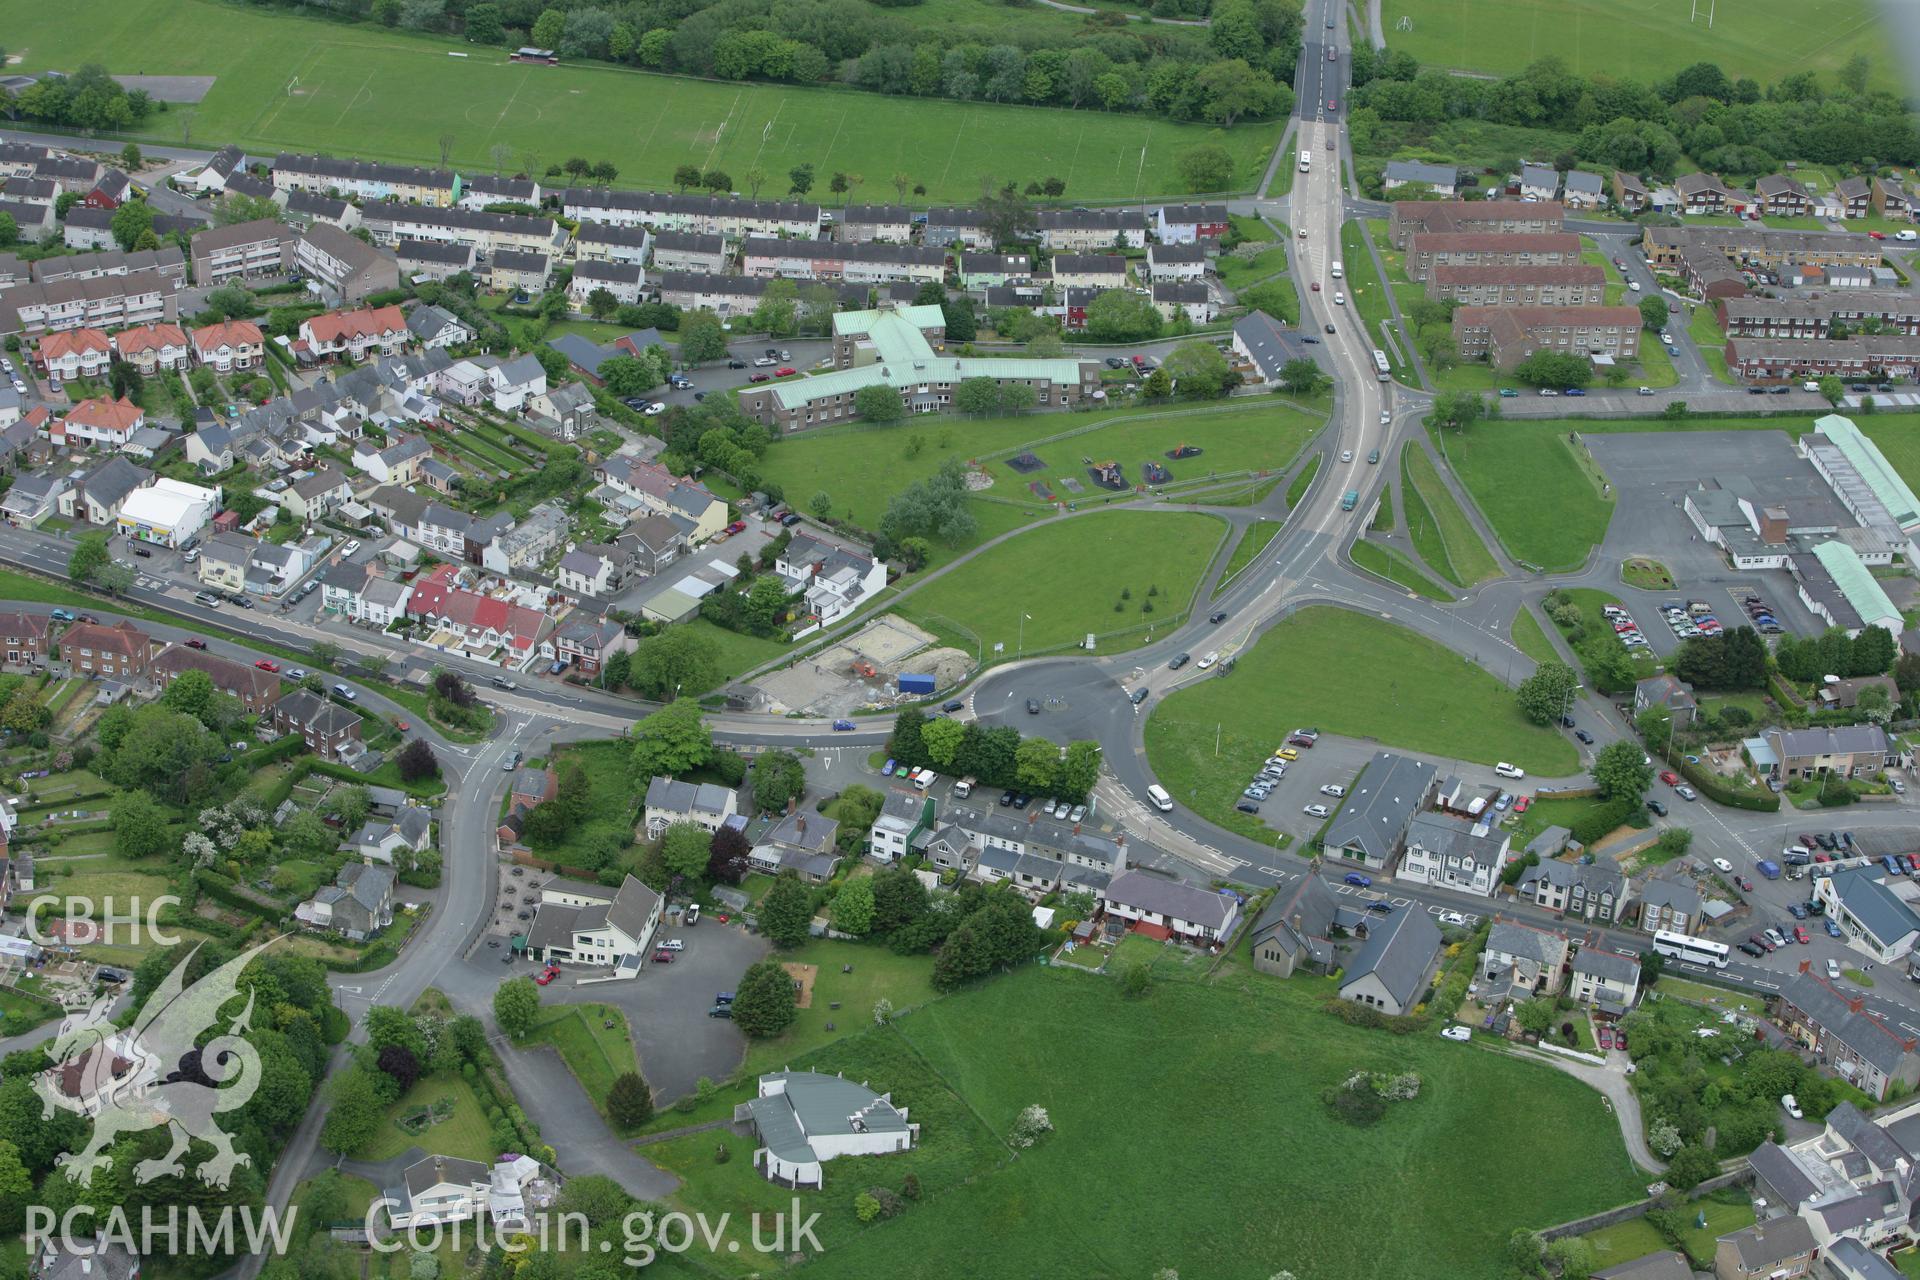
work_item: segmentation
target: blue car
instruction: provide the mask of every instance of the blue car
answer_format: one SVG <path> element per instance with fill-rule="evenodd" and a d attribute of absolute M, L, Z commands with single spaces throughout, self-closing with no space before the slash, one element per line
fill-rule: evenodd
<path fill-rule="evenodd" d="M 856 728 L 855 724 L 851 720 L 843 719 L 838 719 L 833 722 L 832 727 L 833 731 L 851 731 Z"/>
<path fill-rule="evenodd" d="M 1789 904 L 1788 911 L 1796 920 L 1806 920 L 1810 914 L 1804 904 L 1798 903 Z"/>
<path fill-rule="evenodd" d="M 883 776 L 891 777 L 894 773 L 896 768 L 896 760 L 889 758 L 885 761 L 881 771 Z"/>
<path fill-rule="evenodd" d="M 1580 397 L 1586 394 L 1583 388 L 1574 387 L 1568 388 L 1562 393 L 1566 396 L 1573 397 Z"/>
<path fill-rule="evenodd" d="M 1841 928 L 1831 917 L 1827 917 L 1824 922 L 1825 929 L 1829 936 L 1835 938 L 1841 938 L 1843 935 Z"/>
<path fill-rule="evenodd" d="M 75 620 L 75 614 L 70 610 L 63 608 L 56 608 L 51 611 L 51 617 L 55 620 L 67 622 L 71 622 Z"/>
<path fill-rule="evenodd" d="M 1347 872 L 1344 877 L 1345 884 L 1363 888 L 1371 887 L 1372 882 L 1370 877 L 1358 872 Z"/>

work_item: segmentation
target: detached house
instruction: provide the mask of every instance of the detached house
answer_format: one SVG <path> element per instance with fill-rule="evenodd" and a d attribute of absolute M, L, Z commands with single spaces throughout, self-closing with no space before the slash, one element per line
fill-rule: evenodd
<path fill-rule="evenodd" d="M 1350 934 L 1367 932 L 1368 923 L 1359 909 L 1342 907 L 1325 878 L 1306 874 L 1290 886 L 1282 886 L 1254 921 L 1250 936 L 1252 963 L 1255 970 L 1286 978 L 1298 972 L 1329 973 L 1337 966 L 1336 929 Z"/>
<path fill-rule="evenodd" d="M 528 953 L 538 959 L 609 967 L 621 972 L 636 971 L 645 960 L 662 917 L 663 902 L 660 895 L 629 874 L 618 889 L 554 876 L 538 885 L 541 899 L 527 937 Z"/>
<path fill-rule="evenodd" d="M 753 838 L 748 864 L 754 871 L 775 876 L 791 870 L 806 882 L 820 884 L 830 878 L 839 861 L 836 844 L 839 822 L 801 809 L 787 814 Z"/>
<path fill-rule="evenodd" d="M 1536 994 L 1555 995 L 1562 989 L 1569 942 L 1564 934 L 1498 919 L 1492 926 L 1482 952 L 1479 971 L 1481 981 L 1493 990 L 1489 998 L 1496 1002 L 1507 997 L 1524 1000 Z"/>
<path fill-rule="evenodd" d="M 894 1104 L 889 1094 L 878 1094 L 863 1084 L 820 1073 L 783 1071 L 759 1077 L 756 1098 L 736 1109 L 736 1119 L 749 1122 L 760 1145 L 754 1154 L 754 1166 L 771 1182 L 790 1188 L 823 1187 L 822 1163 L 838 1158 L 906 1151 L 916 1146 L 920 1125 L 909 1122 L 907 1108 Z"/>
<path fill-rule="evenodd" d="M 278 733 L 298 733 L 310 750 L 323 759 L 339 761 L 356 758 L 364 749 L 361 741 L 362 717 L 322 695 L 303 689 L 286 694 L 274 704 L 272 722 Z"/>
<path fill-rule="evenodd" d="M 488 386 L 494 408 L 503 413 L 521 413 L 532 399 L 545 393 L 547 389 L 546 370 L 532 354 L 526 354 L 487 369 Z"/>
<path fill-rule="evenodd" d="M 781 553 L 775 565 L 790 591 L 804 593 L 806 608 L 826 626 L 839 620 L 886 587 L 886 565 L 872 555 L 831 544 L 809 536 L 795 537 Z"/>
<path fill-rule="evenodd" d="M 1785 174 L 1772 174 L 1758 179 L 1755 184 L 1755 195 L 1764 215 L 1776 217 L 1809 217 L 1813 210 L 1812 197 L 1804 185 Z"/>
<path fill-rule="evenodd" d="M 1696 215 L 1714 215 L 1727 213 L 1728 202 L 1734 195 L 1717 176 L 1701 172 L 1682 174 L 1674 183 L 1684 213 Z"/>
<path fill-rule="evenodd" d="M 737 810 L 737 795 L 734 790 L 713 784 L 697 784 L 662 776 L 651 778 L 646 794 L 643 827 L 648 840 L 658 840 L 669 826 L 678 823 L 692 823 L 711 833 L 716 832 Z"/>
<path fill-rule="evenodd" d="M 1508 836 L 1479 821 L 1438 813 L 1421 813 L 1409 823 L 1402 860 L 1394 874 L 1396 880 L 1455 890 L 1490 897 L 1499 883 L 1501 871 L 1511 859 Z"/>
<path fill-rule="evenodd" d="M 1691 887 L 1674 880 L 1655 877 L 1647 880 L 1640 892 L 1640 929 L 1649 934 L 1660 931 L 1689 933 L 1699 917 L 1701 902 L 1699 893 Z"/>
<path fill-rule="evenodd" d="M 1441 933 L 1430 915 L 1420 910 L 1399 910 L 1369 924 L 1367 936 L 1344 969 L 1339 997 L 1394 1015 L 1409 1013 L 1422 999 L 1430 973 L 1441 948 Z"/>
<path fill-rule="evenodd" d="M 1639 995 L 1639 959 L 1594 946 L 1582 947 L 1573 960 L 1571 994 L 1576 1000 L 1599 1007 L 1605 1012 L 1617 1015 L 1632 1007 Z"/>
<path fill-rule="evenodd" d="M 364 860 L 404 866 L 411 862 L 411 856 L 424 852 L 431 842 L 432 811 L 419 805 L 407 804 L 398 809 L 391 819 L 370 818 L 348 843 L 348 847 Z"/>
<path fill-rule="evenodd" d="M 390 924 L 393 918 L 393 893 L 396 877 L 391 867 L 351 861 L 340 868 L 332 885 L 323 888 L 295 910 L 295 918 L 312 929 L 334 933 L 353 941 L 363 941 L 374 936 Z"/>

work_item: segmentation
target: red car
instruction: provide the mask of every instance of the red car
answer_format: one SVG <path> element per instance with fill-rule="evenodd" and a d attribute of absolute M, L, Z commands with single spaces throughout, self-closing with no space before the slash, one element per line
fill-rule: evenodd
<path fill-rule="evenodd" d="M 774 376 L 781 377 L 794 376 L 797 372 L 796 368 L 789 366 L 782 366 L 776 369 Z"/>
<path fill-rule="evenodd" d="M 1671 770 L 1662 770 L 1659 776 L 1661 781 L 1670 786 L 1678 784 L 1680 780 L 1677 774 Z"/>
<path fill-rule="evenodd" d="M 1330 111 L 1337 110 L 1337 100 L 1332 98 L 1327 100 L 1327 109 Z"/>
<path fill-rule="evenodd" d="M 1882 232 L 1870 230 L 1867 234 L 1872 238 L 1876 240 L 1884 240 L 1886 236 Z"/>
<path fill-rule="evenodd" d="M 411 726 L 409 721 L 402 719 L 395 721 L 395 726 L 398 731 L 403 732 L 410 731 Z"/>
<path fill-rule="evenodd" d="M 538 985 L 543 986 L 547 985 L 560 975 L 560 971 L 558 967 L 550 964 L 535 980 Z"/>
<path fill-rule="evenodd" d="M 770 380 L 770 375 L 763 373 L 755 373 L 750 375 L 748 381 L 751 383 L 763 383 Z"/>
<path fill-rule="evenodd" d="M 1521 795 L 1512 806 L 1515 813 L 1525 813 L 1531 804 L 1532 797 L 1528 795 Z"/>
<path fill-rule="evenodd" d="M 187 647 L 200 650 L 207 650 L 207 642 L 202 639 L 196 638 L 189 638 L 184 642 Z"/>
<path fill-rule="evenodd" d="M 1626 1033 L 1622 1030 L 1615 1029 L 1615 1048 L 1624 1051 L 1628 1049 L 1628 1038 Z"/>
<path fill-rule="evenodd" d="M 1804 945 L 1810 943 L 1810 934 L 1804 925 L 1796 925 L 1793 930 L 1793 935 L 1795 942 Z"/>
<path fill-rule="evenodd" d="M 254 664 L 257 668 L 270 673 L 278 673 L 280 669 L 279 663 L 269 659 L 260 659 Z"/>
<path fill-rule="evenodd" d="M 659 964 L 669 964 L 673 962 L 674 956 L 674 952 L 663 950 L 656 950 L 653 954 L 653 962 Z"/>
<path fill-rule="evenodd" d="M 1613 1032 L 1610 1026 L 1602 1025 L 1598 1030 L 1597 1036 L 1599 1046 L 1603 1049 L 1611 1049 L 1614 1042 Z"/>
<path fill-rule="evenodd" d="M 1311 282 L 1311 291 L 1317 292 L 1321 291 L 1321 284 L 1317 281 Z"/>
<path fill-rule="evenodd" d="M 726 532 L 731 535 L 744 531 L 746 529 L 746 525 L 744 521 L 734 521 L 727 526 Z"/>

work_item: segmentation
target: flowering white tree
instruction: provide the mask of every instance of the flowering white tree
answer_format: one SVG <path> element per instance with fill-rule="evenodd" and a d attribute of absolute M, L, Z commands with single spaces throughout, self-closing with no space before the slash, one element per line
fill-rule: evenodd
<path fill-rule="evenodd" d="M 1033 1147 L 1041 1136 L 1054 1130 L 1045 1108 L 1035 1104 L 1024 1108 L 1017 1118 L 1008 1142 L 1017 1149 L 1027 1149 Z"/>

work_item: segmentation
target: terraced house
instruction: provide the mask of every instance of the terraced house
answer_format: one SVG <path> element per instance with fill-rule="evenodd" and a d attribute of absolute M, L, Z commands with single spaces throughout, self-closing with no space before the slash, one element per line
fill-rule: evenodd
<path fill-rule="evenodd" d="M 361 206 L 362 224 L 378 245 L 390 246 L 402 240 L 420 240 L 469 246 L 482 255 L 509 251 L 546 254 L 564 249 L 569 234 L 549 217 L 487 212 L 455 207 L 444 208 L 385 201 Z"/>
<path fill-rule="evenodd" d="M 944 278 L 946 257 L 943 250 L 876 241 L 847 243 L 838 241 L 750 237 L 744 241 L 742 253 L 743 271 L 751 277 L 838 281 L 872 284 L 906 280 L 937 282 Z"/>
<path fill-rule="evenodd" d="M 785 236 L 810 239 L 819 237 L 822 222 L 820 206 L 809 203 L 596 188 L 567 188 L 562 197 L 562 209 L 566 218 L 632 226 L 645 225 L 657 233 L 670 231 L 721 235 L 732 241 L 752 236 Z"/>
<path fill-rule="evenodd" d="M 1145 214 L 1137 210 L 1110 209 L 1041 210 L 1036 219 L 1041 247 L 1052 252 L 1083 253 L 1120 247 L 1145 248 L 1150 223 Z"/>
<path fill-rule="evenodd" d="M 272 179 L 275 190 L 282 193 L 300 190 L 343 195 L 369 201 L 395 200 L 428 205 L 447 205 L 453 202 L 458 179 L 452 171 L 345 159 L 312 154 L 282 153 L 273 162 Z"/>

